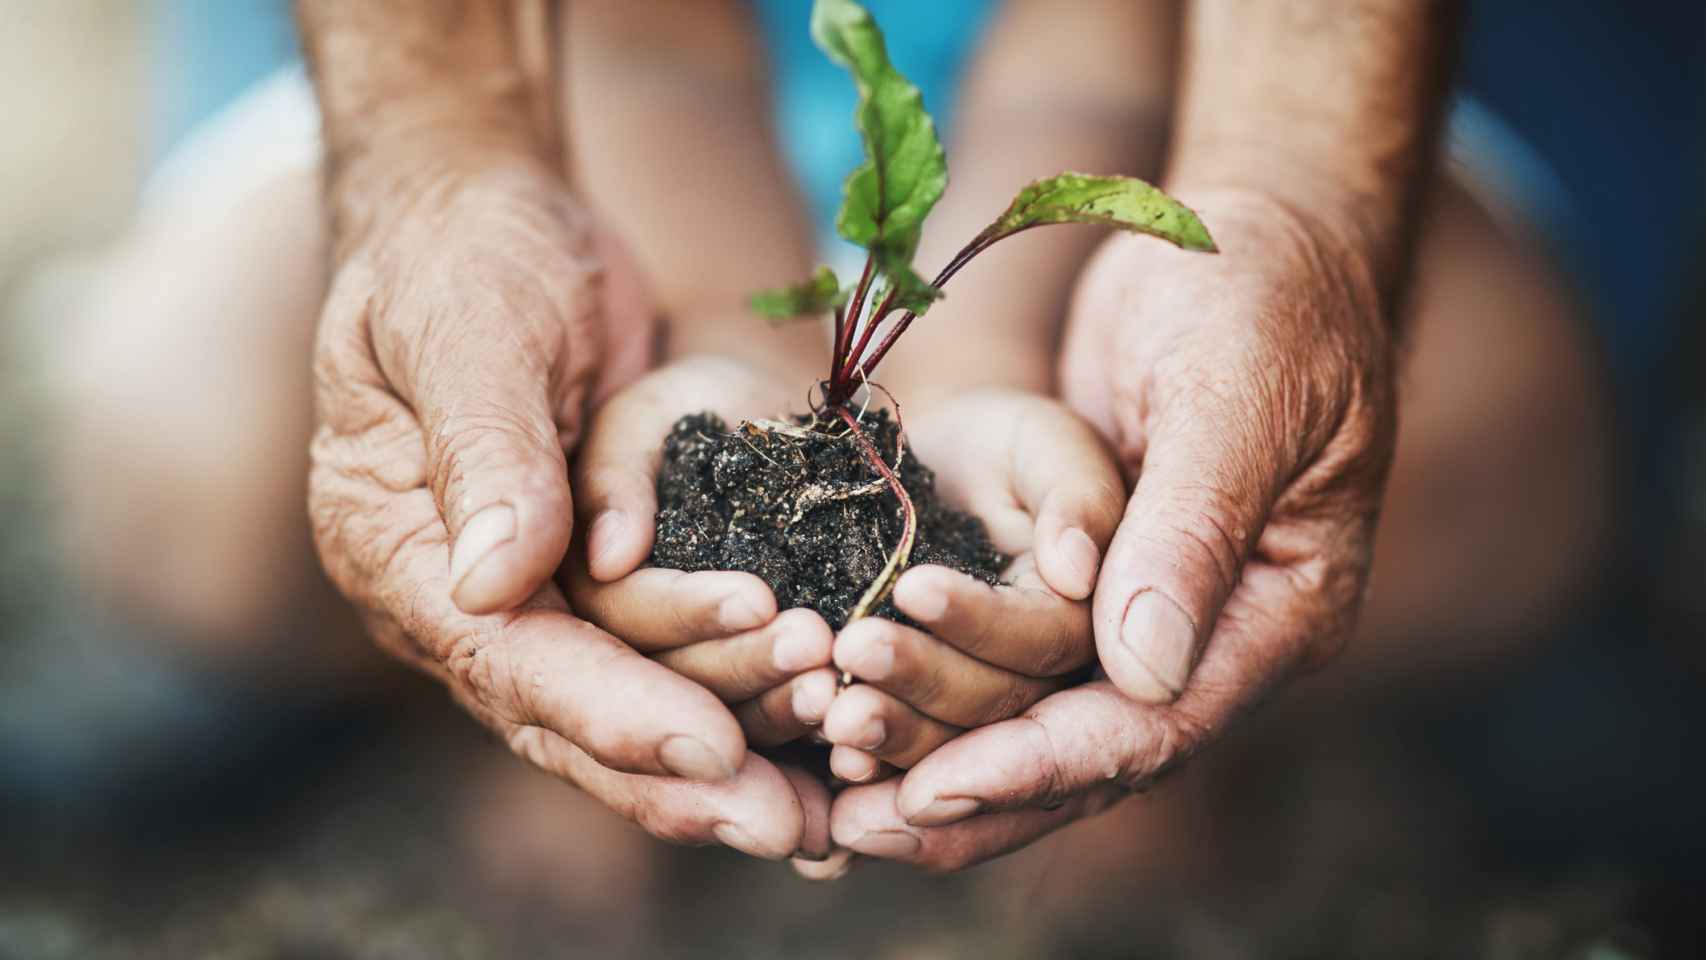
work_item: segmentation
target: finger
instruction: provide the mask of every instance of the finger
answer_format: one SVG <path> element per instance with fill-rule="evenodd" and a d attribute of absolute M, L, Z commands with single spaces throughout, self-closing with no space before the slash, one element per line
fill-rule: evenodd
<path fill-rule="evenodd" d="M 1308 651 L 1310 638 L 1333 626 L 1335 610 L 1315 597 L 1294 590 L 1287 570 L 1253 565 L 1246 588 L 1233 599 L 1185 694 L 1173 704 L 1157 705 L 1134 701 L 1105 679 L 1063 691 L 1036 704 L 1024 716 L 965 733 L 924 758 L 906 776 L 896 804 L 911 823 L 942 826 L 981 811 L 1018 809 L 1061 803 L 1082 792 L 1111 785 L 1126 790 L 1140 790 L 1180 764 L 1297 667 Z"/>
<path fill-rule="evenodd" d="M 909 768 L 938 747 L 957 736 L 962 730 L 926 716 L 891 695 L 868 684 L 854 684 L 841 691 L 835 698 L 821 726 L 825 736 L 839 747 L 856 748 L 901 769 Z"/>
<path fill-rule="evenodd" d="M 747 753 L 735 777 L 715 784 L 623 773 L 604 767 L 561 737 L 542 731 L 510 742 L 513 749 L 534 764 L 573 783 L 605 805 L 662 840 L 689 845 L 722 844 L 760 858 L 778 860 L 799 852 L 805 834 L 807 814 L 794 781 L 766 759 Z M 825 812 L 813 812 L 812 817 L 825 818 Z"/>
<path fill-rule="evenodd" d="M 894 768 L 884 766 L 879 760 L 863 750 L 835 745 L 831 750 L 829 758 L 829 766 L 832 773 L 841 781 L 856 784 L 873 782 L 885 778 L 885 774 L 893 775 Z"/>
<path fill-rule="evenodd" d="M 582 520 L 587 524 L 587 571 L 594 581 L 609 583 L 637 569 L 651 551 L 654 542 L 657 507 L 655 484 L 661 461 L 660 442 L 679 413 L 681 400 L 666 393 L 655 378 L 643 379 L 610 400 L 593 420 L 576 458 L 574 473 Z"/>
<path fill-rule="evenodd" d="M 946 567 L 927 565 L 909 569 L 898 581 L 893 595 L 897 608 L 942 640 L 971 657 L 1026 676 L 1039 677 L 1056 676 L 1080 668 L 1095 659 L 1095 647 L 1088 604 L 1063 598 L 1045 585 L 1036 572 L 1032 555 L 1021 555 L 1007 572 L 1008 583 L 995 586 Z"/>
<path fill-rule="evenodd" d="M 394 346 L 379 348 L 379 358 L 390 381 L 418 418 L 426 443 L 429 485 L 451 540 L 448 573 L 453 600 L 463 612 L 478 614 L 510 609 L 536 592 L 557 571 L 571 539 L 573 514 L 563 437 L 583 398 L 586 377 L 561 377 L 550 368 L 563 347 L 547 348 L 543 332 L 527 333 L 530 324 L 484 314 L 432 323 L 420 342 L 396 347 L 414 333 L 376 329 L 373 336 Z M 579 309 L 596 308 L 596 292 L 588 288 L 583 304 L 567 305 Z"/>
<path fill-rule="evenodd" d="M 831 809 L 831 834 L 835 843 L 865 856 L 902 862 L 936 872 L 955 871 L 1020 848 L 1053 831 L 1102 809 L 1118 797 L 1111 790 L 1080 796 L 1054 809 L 1031 809 L 982 815 L 944 827 L 919 827 L 907 822 L 896 807 L 898 781 L 851 787 L 838 795 Z"/>
<path fill-rule="evenodd" d="M 837 676 L 833 670 L 821 669 L 808 672 L 736 706 L 734 713 L 751 746 L 771 747 L 792 741 L 808 733 L 823 720 L 836 694 Z"/>
<path fill-rule="evenodd" d="M 1038 570 L 1045 585 L 1069 600 L 1084 600 L 1091 596 L 1103 554 L 1113 537 L 1125 502 L 1125 489 L 1113 459 L 1101 437 L 1084 420 L 1061 412 L 1044 429 L 1027 434 L 1034 447 L 1014 460 L 1013 489 L 1020 504 L 1035 517 L 1034 551 Z"/>
<path fill-rule="evenodd" d="M 1023 676 L 974 659 L 924 632 L 881 618 L 870 616 L 849 626 L 834 640 L 834 664 L 855 677 L 888 692 L 927 715 L 945 723 L 967 728 L 1009 718 L 1059 687 L 1057 682 Z"/>
<path fill-rule="evenodd" d="M 643 652 L 653 653 L 740 634 L 770 623 L 777 613 L 773 594 L 763 581 L 751 574 L 732 571 L 685 571 L 644 567 L 608 584 L 591 580 L 580 563 L 572 563 L 568 578 L 569 597 L 575 611 Z"/>
<path fill-rule="evenodd" d="M 812 861 L 796 857 L 791 863 L 797 874 L 808 880 L 823 882 L 838 880 L 849 873 L 856 859 L 854 852 L 844 848 L 835 848 L 834 852 L 823 861 Z"/>
<path fill-rule="evenodd" d="M 746 701 L 798 675 L 830 664 L 833 635 L 825 620 L 813 610 L 798 608 L 786 611 L 761 628 L 721 640 L 703 641 L 659 654 L 656 661 L 708 689 L 727 704 Z"/>
<path fill-rule="evenodd" d="M 791 784 L 802 808 L 802 825 L 799 843 L 794 853 L 796 858 L 808 861 L 822 862 L 828 859 L 834 851 L 830 836 L 830 809 L 832 797 L 828 788 L 818 777 L 803 769 L 789 764 L 779 764 L 778 768 Z"/>
<path fill-rule="evenodd" d="M 430 493 L 423 488 L 392 495 L 363 474 L 316 466 L 313 484 L 315 498 L 329 516 L 315 516 L 323 553 L 338 556 L 341 582 L 357 569 L 366 571 L 358 597 L 388 616 L 391 629 L 412 642 L 419 655 L 461 701 L 508 725 L 548 729 L 615 770 L 719 780 L 734 774 L 746 747 L 733 715 L 708 691 L 633 651 L 608 634 L 571 615 L 555 587 L 545 589 L 519 612 L 474 616 L 462 613 L 450 599 L 442 531 Z"/>
<path fill-rule="evenodd" d="M 1069 690 L 1037 705 L 1027 716 L 972 731 L 947 744 L 913 768 L 898 795 L 897 808 L 910 823 L 938 827 L 983 812 L 1059 804 L 1092 787 L 1113 784 L 1133 787 L 1145 781 L 1184 748 L 1181 734 L 1173 727 L 1167 710 L 1127 700 L 1105 680 Z"/>
<path fill-rule="evenodd" d="M 1162 425 L 1150 440 L 1137 486 L 1110 547 L 1093 601 L 1093 622 L 1100 662 L 1112 681 L 1130 697 L 1160 704 L 1175 699 L 1182 691 L 1226 601 L 1241 579 L 1245 561 L 1262 530 L 1277 491 L 1277 477 L 1263 466 L 1277 457 L 1248 438 L 1254 428 L 1241 418 L 1203 403 L 1172 419 L 1173 424 L 1189 419 L 1185 426 Z"/>
<path fill-rule="evenodd" d="M 474 633 L 457 638 L 444 653 L 444 664 L 453 685 L 509 723 L 552 730 L 586 751 L 602 764 L 620 771 L 711 780 L 732 777 L 746 746 L 734 716 L 703 688 L 630 650 L 603 632 L 560 611 L 537 611 L 516 615 L 497 634 Z"/>

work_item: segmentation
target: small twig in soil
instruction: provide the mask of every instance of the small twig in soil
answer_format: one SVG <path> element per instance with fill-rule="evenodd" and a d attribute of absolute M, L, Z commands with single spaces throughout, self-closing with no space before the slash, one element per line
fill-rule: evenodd
<path fill-rule="evenodd" d="M 749 439 L 747 433 L 744 431 L 736 434 L 737 438 L 749 449 L 765 461 L 778 468 L 783 470 L 787 469 L 784 465 L 777 461 L 761 450 Z"/>
<path fill-rule="evenodd" d="M 848 484 L 814 483 L 802 489 L 797 497 L 795 510 L 789 522 L 789 526 L 801 520 L 810 510 L 827 503 L 842 501 L 877 494 L 885 488 L 887 482 L 879 478 L 864 484 Z"/>

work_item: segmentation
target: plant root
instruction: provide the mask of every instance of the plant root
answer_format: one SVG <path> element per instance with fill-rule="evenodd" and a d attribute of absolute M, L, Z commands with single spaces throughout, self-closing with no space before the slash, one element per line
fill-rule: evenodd
<path fill-rule="evenodd" d="M 903 516 L 903 528 L 900 540 L 884 567 L 866 590 L 849 615 L 847 623 L 851 624 L 867 616 L 890 595 L 900 573 L 909 560 L 917 535 L 917 512 L 895 469 L 889 466 L 860 426 L 857 418 L 844 406 L 837 406 L 834 411 L 846 425 L 851 436 L 872 468 L 878 473 L 899 501 Z M 897 439 L 897 467 L 904 452 L 904 432 Z M 852 676 L 843 670 L 840 682 L 844 687 L 853 681 Z"/>
<path fill-rule="evenodd" d="M 878 494 L 885 488 L 887 482 L 879 478 L 864 484 L 841 484 L 819 483 L 812 484 L 802 489 L 795 502 L 795 510 L 789 522 L 790 526 L 803 518 L 808 512 L 824 504 Z"/>

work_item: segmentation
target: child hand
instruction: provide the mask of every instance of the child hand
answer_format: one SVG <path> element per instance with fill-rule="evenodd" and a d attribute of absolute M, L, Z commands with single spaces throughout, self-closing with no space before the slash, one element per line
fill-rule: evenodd
<path fill-rule="evenodd" d="M 997 588 L 942 566 L 918 566 L 907 571 L 895 585 L 894 604 L 923 629 L 871 617 L 849 625 L 834 639 L 834 664 L 861 681 L 838 692 L 823 721 L 823 733 L 834 745 L 830 768 L 843 779 L 861 783 L 876 778 L 882 763 L 907 768 L 965 729 L 1010 718 L 1066 684 L 1066 677 L 1096 659 L 1088 601 L 1103 553 L 1119 520 L 1125 499 L 1120 475 L 1108 449 L 1091 427 L 1052 399 L 1016 390 L 982 390 L 960 394 L 904 419 L 908 440 L 922 462 L 934 469 L 943 498 L 982 518 L 996 547 L 1014 558 Z"/>
<path fill-rule="evenodd" d="M 642 566 L 653 546 L 657 505 L 655 489 L 661 442 L 680 416 L 709 409 L 733 424 L 744 418 L 775 417 L 803 403 L 804 376 L 791 377 L 735 360 L 701 355 L 678 361 L 651 373 L 614 396 L 595 413 L 573 469 L 580 516 L 564 584 L 576 612 L 731 704 L 752 747 L 774 746 L 794 739 L 822 720 L 836 689 L 830 658 L 832 634 L 824 619 L 809 609 L 778 612 L 775 599 L 763 580 L 749 573 L 729 571 L 684 571 Z"/>

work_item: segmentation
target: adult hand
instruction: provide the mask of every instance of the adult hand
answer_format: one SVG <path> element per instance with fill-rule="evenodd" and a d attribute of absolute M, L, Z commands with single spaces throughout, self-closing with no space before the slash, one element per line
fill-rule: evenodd
<path fill-rule="evenodd" d="M 1294 668 L 1323 661 L 1339 648 L 1353 623 L 1367 573 L 1377 507 L 1394 440 L 1393 347 L 1374 282 L 1360 248 L 1306 215 L 1254 194 L 1227 192 L 1186 196 L 1215 233 L 1220 256 L 1191 255 L 1139 238 L 1115 237 L 1096 257 L 1081 282 L 1063 360 L 1062 381 L 1067 401 L 1109 436 L 1136 486 L 1101 570 L 1093 605 L 1097 647 L 1107 679 L 1055 694 L 1013 720 L 971 731 L 926 757 L 901 781 L 854 788 L 838 797 L 831 822 L 835 841 L 938 869 L 953 869 L 1003 853 L 1098 809 L 1176 766 Z"/>
<path fill-rule="evenodd" d="M 331 578 L 358 607 L 379 644 L 441 680 L 459 702 L 535 765 L 573 782 L 659 836 L 690 842 L 722 842 L 760 856 L 783 857 L 800 849 L 808 827 L 796 790 L 783 773 L 747 754 L 739 725 L 714 695 L 573 616 L 551 578 L 570 540 L 572 513 L 564 450 L 579 437 L 583 404 L 641 369 L 650 340 L 649 313 L 556 176 L 541 168 L 520 165 L 472 176 L 437 178 L 405 203 L 379 204 L 356 236 L 345 233 L 319 330 L 315 368 L 319 426 L 313 443 L 310 506 L 317 546 Z"/>
<path fill-rule="evenodd" d="M 1054 400 L 1019 390 L 984 389 L 954 393 L 905 417 L 908 443 L 934 471 L 942 497 L 982 519 L 996 547 L 1013 558 L 997 587 L 945 567 L 922 564 L 907 571 L 895 585 L 895 605 L 923 629 L 871 617 L 846 627 L 835 640 L 836 664 L 860 681 L 839 692 L 823 721 L 823 734 L 832 742 L 831 769 L 844 780 L 864 783 L 879 774 L 879 761 L 906 769 L 966 729 L 1010 718 L 1061 687 L 1066 676 L 1094 660 L 1089 597 L 1102 556 L 1117 524 L 1125 492 L 1108 448 L 1087 424 Z"/>

